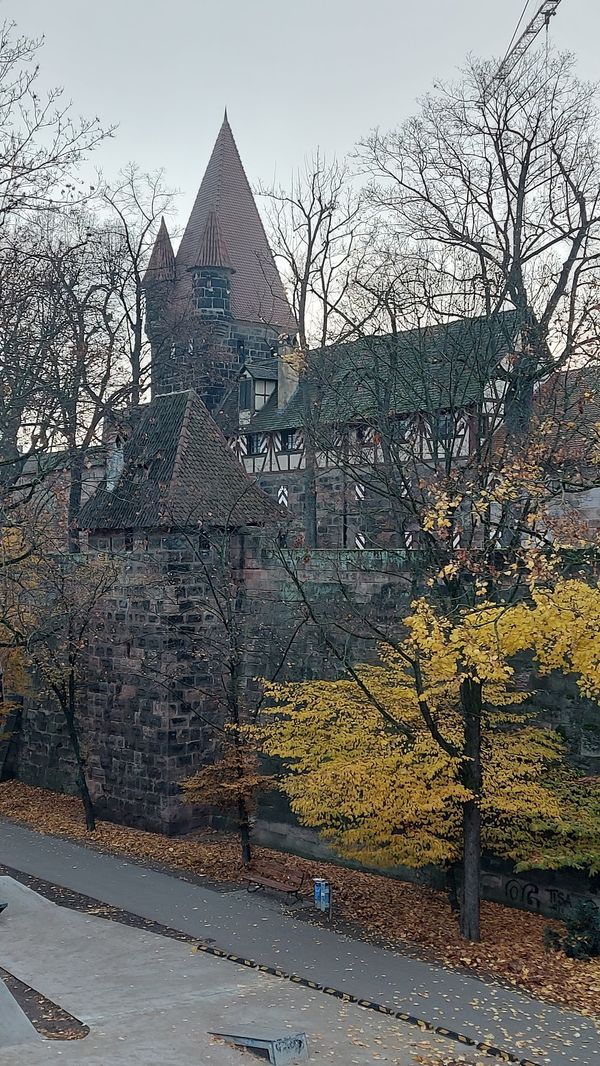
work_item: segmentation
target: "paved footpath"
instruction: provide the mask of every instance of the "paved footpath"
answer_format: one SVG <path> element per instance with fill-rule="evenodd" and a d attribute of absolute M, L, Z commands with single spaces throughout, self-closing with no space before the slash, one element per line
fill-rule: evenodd
<path fill-rule="evenodd" d="M 526 995 L 359 941 L 312 925 L 284 913 L 279 902 L 262 895 L 212 890 L 64 840 L 55 839 L 0 819 L 0 863 L 178 930 L 199 939 L 212 939 L 219 948 L 287 971 L 365 999 L 373 1000 L 501 1048 L 545 1066 L 597 1066 L 600 1061 L 600 1031 L 590 1019 L 532 999 Z"/>

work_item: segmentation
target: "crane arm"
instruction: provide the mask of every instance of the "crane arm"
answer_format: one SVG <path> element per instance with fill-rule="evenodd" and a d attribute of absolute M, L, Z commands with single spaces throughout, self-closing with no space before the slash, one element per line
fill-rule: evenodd
<path fill-rule="evenodd" d="M 547 25 L 551 17 L 555 15 L 561 0 L 543 0 L 538 9 L 515 44 L 510 48 L 499 67 L 498 74 L 507 74 L 524 54 L 542 29 Z"/>

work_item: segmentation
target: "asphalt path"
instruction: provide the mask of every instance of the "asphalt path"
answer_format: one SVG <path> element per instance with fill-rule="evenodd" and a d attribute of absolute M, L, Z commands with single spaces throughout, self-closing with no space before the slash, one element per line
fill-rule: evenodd
<path fill-rule="evenodd" d="M 546 1004 L 495 983 L 489 983 L 306 923 L 283 910 L 280 902 L 263 894 L 215 890 L 64 840 L 50 837 L 0 819 L 0 863 L 198 938 L 213 941 L 218 948 L 379 1003 L 500 1048 L 544 1066 L 597 1066 L 600 1061 L 600 1031 L 589 1018 Z"/>

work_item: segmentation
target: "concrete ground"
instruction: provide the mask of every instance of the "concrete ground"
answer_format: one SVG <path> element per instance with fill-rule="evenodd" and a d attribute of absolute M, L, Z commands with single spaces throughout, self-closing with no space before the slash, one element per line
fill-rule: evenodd
<path fill-rule="evenodd" d="M 250 895 L 244 891 L 219 892 L 67 841 L 49 837 L 0 819 L 0 860 L 6 865 L 89 896 L 200 939 L 211 938 L 219 948 L 284 970 L 408 1013 L 546 1066 L 598 1066 L 600 1059 L 600 1033 L 593 1020 L 536 1000 L 494 982 L 487 982 L 313 926 L 285 912 L 280 903 L 264 894 Z M 461 1047 L 455 1044 L 454 1058 L 459 1058 Z"/>
<path fill-rule="evenodd" d="M 5 1048 L 15 1048 L 16 1046 L 32 1042 L 38 1042 L 40 1038 L 33 1026 L 4 983 L 0 978 L 0 1051 Z"/>
<path fill-rule="evenodd" d="M 1 877 L 0 897 L 9 901 L 9 907 L 0 920 L 3 967 L 90 1026 L 89 1036 L 77 1041 L 51 1041 L 44 1039 L 0 1050 L 0 1066 L 51 1066 L 54 1062 L 84 1066 L 205 1066 L 248 1066 L 256 1060 L 209 1037 L 209 1030 L 271 1029 L 307 1032 L 311 1061 L 346 1066 L 381 1063 L 415 1066 L 420 1061 L 447 1062 L 458 1053 L 457 1045 L 386 1020 L 368 1011 L 220 959 L 193 952 L 188 944 L 57 906 L 11 878 Z M 468 1062 L 482 1061 L 480 1056 L 466 1055 Z"/>

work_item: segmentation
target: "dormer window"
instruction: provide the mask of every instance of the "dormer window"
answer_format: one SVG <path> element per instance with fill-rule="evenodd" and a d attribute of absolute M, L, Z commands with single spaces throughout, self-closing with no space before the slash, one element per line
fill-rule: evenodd
<path fill-rule="evenodd" d="M 275 389 L 275 382 L 270 380 L 258 379 L 255 381 L 254 398 L 254 407 L 255 411 L 260 410 L 265 405 Z"/>
<path fill-rule="evenodd" d="M 258 411 L 262 409 L 275 391 L 276 383 L 272 380 L 247 375 L 240 378 L 239 385 L 239 407 L 242 412 L 249 412 Z"/>
<path fill-rule="evenodd" d="M 113 444 L 107 460 L 106 479 L 106 485 L 107 491 L 112 492 L 115 488 L 123 471 L 124 463 L 124 440 L 118 435 Z"/>

